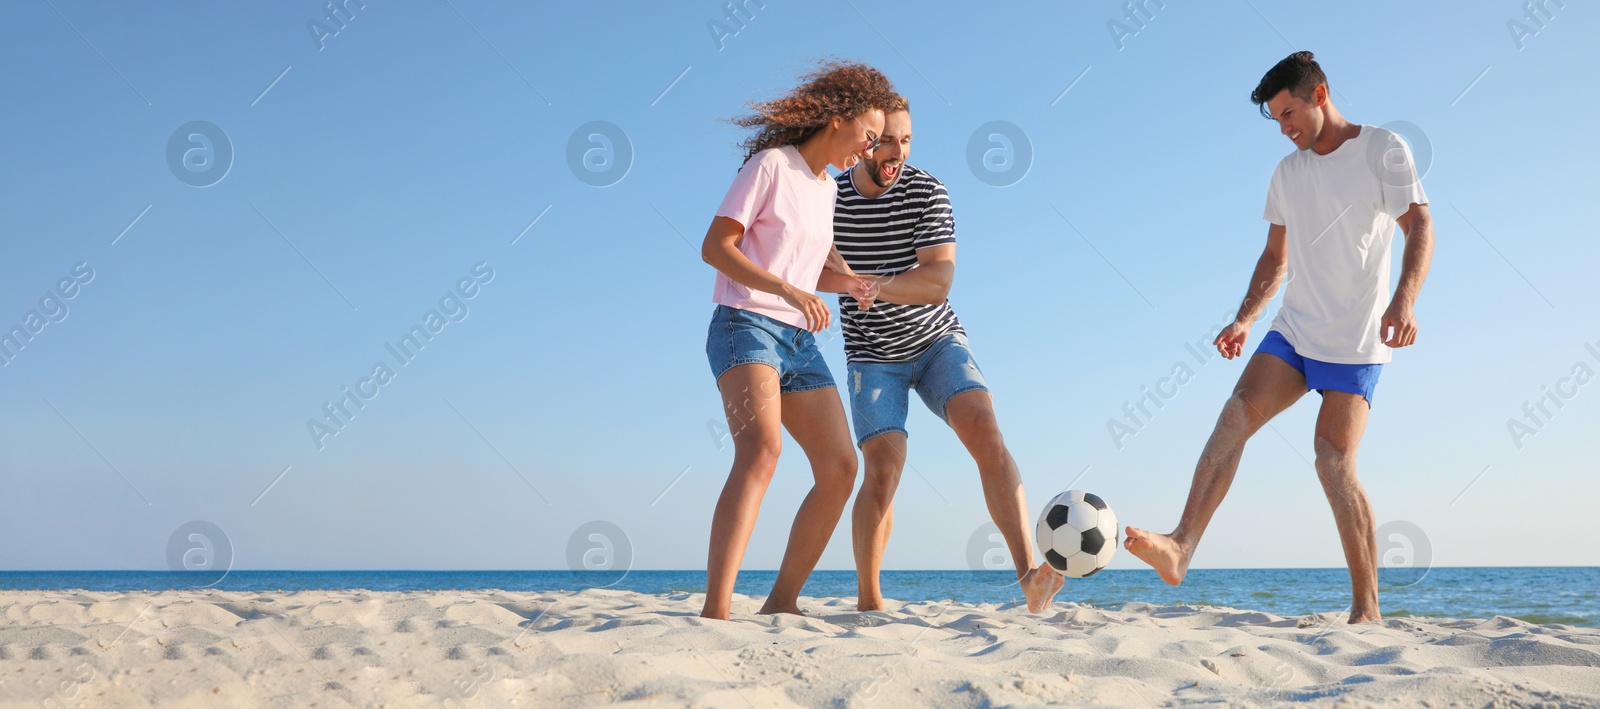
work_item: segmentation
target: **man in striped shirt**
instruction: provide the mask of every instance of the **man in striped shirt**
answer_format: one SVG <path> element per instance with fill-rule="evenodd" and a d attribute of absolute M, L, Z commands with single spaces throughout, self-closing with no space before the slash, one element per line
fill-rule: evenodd
<path fill-rule="evenodd" d="M 858 608 L 863 611 L 884 609 L 879 574 L 892 523 L 892 499 L 906 461 L 908 394 L 914 388 L 927 407 L 949 424 L 976 461 L 989 510 L 1009 549 L 1030 611 L 1042 611 L 1062 585 L 1062 578 L 1042 562 L 1035 566 L 1026 502 L 1018 468 L 1002 440 L 989 391 L 969 348 L 964 330 L 947 300 L 955 269 L 954 219 L 944 185 L 931 175 L 905 163 L 911 144 L 911 122 L 905 99 L 886 112 L 885 128 L 871 156 L 839 176 L 834 216 L 835 254 L 817 289 L 839 293 L 848 369 L 847 381 L 856 438 L 865 458 L 866 476 L 852 511 L 853 545 L 858 573 Z"/>

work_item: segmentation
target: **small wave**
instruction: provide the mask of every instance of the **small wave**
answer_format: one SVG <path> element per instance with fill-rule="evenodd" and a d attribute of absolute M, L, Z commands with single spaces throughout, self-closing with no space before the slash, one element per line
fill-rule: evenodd
<path fill-rule="evenodd" d="M 1523 613 L 1507 615 L 1507 617 L 1538 625 L 1561 624 L 1584 627 L 1595 627 L 1595 620 L 1587 617 L 1556 613 Z M 1388 618 L 1411 617 L 1419 618 L 1444 617 L 1452 617 L 1463 619 L 1475 617 L 1473 613 L 1457 614 L 1419 613 L 1404 609 L 1383 609 L 1383 617 Z"/>
<path fill-rule="evenodd" d="M 1532 613 L 1510 616 L 1520 620 L 1538 625 L 1555 624 L 1561 624 L 1577 626 L 1594 626 L 1594 620 L 1586 617 L 1563 614 Z"/>

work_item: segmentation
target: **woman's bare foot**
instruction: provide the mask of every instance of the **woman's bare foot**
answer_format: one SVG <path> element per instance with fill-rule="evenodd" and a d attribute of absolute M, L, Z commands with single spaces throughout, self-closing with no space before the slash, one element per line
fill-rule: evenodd
<path fill-rule="evenodd" d="M 880 596 L 875 599 L 867 598 L 863 597 L 858 599 L 858 612 L 881 611 L 885 610 L 884 600 Z"/>
<path fill-rule="evenodd" d="M 1129 526 L 1125 528 L 1126 538 L 1123 546 L 1131 553 L 1155 569 L 1163 580 L 1170 585 L 1179 585 L 1186 574 L 1192 551 L 1169 536 L 1146 531 Z"/>
<path fill-rule="evenodd" d="M 1038 613 L 1048 609 L 1055 594 L 1063 587 L 1064 577 L 1049 567 L 1048 562 L 1042 562 L 1039 566 L 1026 572 L 1019 582 L 1027 600 L 1027 606 L 1030 613 Z"/>
<path fill-rule="evenodd" d="M 796 602 L 780 603 L 776 603 L 770 597 L 757 614 L 768 615 L 783 613 L 787 613 L 802 616 L 806 615 L 798 606 Z"/>
<path fill-rule="evenodd" d="M 730 612 L 726 609 L 717 610 L 707 606 L 701 612 L 700 617 L 709 619 L 722 620 L 730 620 Z"/>

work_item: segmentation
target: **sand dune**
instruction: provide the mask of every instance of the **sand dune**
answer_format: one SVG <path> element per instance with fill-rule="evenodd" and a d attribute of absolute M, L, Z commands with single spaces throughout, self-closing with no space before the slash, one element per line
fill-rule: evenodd
<path fill-rule="evenodd" d="M 750 615 L 762 599 L 737 597 L 735 620 L 717 623 L 697 618 L 698 594 L 651 595 L 597 589 L 574 594 L 465 591 L 395 593 L 359 591 L 102 593 L 82 591 L 0 592 L 0 707 L 151 706 L 171 707 L 578 706 L 623 703 L 640 706 L 944 706 L 1271 704 L 1288 703 L 1429 706 L 1600 706 L 1600 630 L 1513 620 L 1392 619 L 1351 628 L 1336 613 L 1291 617 L 1223 608 L 1132 604 L 1113 610 L 1063 603 L 1038 616 L 1014 605 L 892 602 L 888 612 L 856 613 L 852 599 L 802 599 L 809 617 Z"/>

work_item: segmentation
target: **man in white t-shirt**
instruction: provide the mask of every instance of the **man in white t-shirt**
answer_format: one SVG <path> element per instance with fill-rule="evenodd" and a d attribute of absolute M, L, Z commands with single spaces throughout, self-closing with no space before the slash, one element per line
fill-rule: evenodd
<path fill-rule="evenodd" d="M 1409 147 L 1391 130 L 1348 122 L 1330 101 L 1326 77 L 1310 51 L 1291 54 L 1268 71 L 1250 97 L 1295 145 L 1296 151 L 1282 159 L 1271 179 L 1264 216 L 1269 223 L 1268 240 L 1236 319 L 1213 342 L 1228 360 L 1240 354 L 1252 327 L 1288 272 L 1284 303 L 1228 400 L 1198 462 L 1185 509 L 1175 530 L 1166 536 L 1128 526 L 1125 548 L 1156 569 L 1165 582 L 1176 586 L 1183 579 L 1202 534 L 1230 486 L 1248 438 L 1311 389 L 1323 395 L 1315 432 L 1315 468 L 1334 514 L 1352 582 L 1351 623 L 1380 619 L 1373 509 L 1356 475 L 1357 449 L 1366 424 L 1378 375 L 1394 349 L 1412 344 L 1418 332 L 1413 307 L 1430 265 L 1433 235 L 1426 198 Z M 1392 237 L 1397 223 L 1406 235 L 1400 280 L 1392 298 L 1388 296 Z"/>

